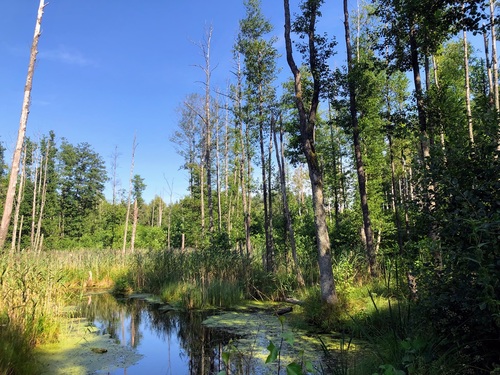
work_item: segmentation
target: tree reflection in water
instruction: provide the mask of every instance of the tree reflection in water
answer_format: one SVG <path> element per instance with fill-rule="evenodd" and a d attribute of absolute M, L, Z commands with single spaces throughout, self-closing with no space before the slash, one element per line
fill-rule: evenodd
<path fill-rule="evenodd" d="M 127 369 L 120 369 L 109 374 L 181 374 L 198 375 L 215 374 L 223 369 L 222 360 L 222 351 L 229 341 L 238 338 L 233 334 L 207 327 L 202 324 L 207 313 L 194 312 L 160 311 L 157 306 L 139 298 L 115 299 L 112 295 L 106 293 L 90 295 L 81 308 L 80 312 L 92 323 L 98 327 L 100 334 L 108 334 L 121 345 L 132 347 L 144 356 L 139 362 Z M 249 359 L 241 357 L 232 359 L 234 368 L 231 373 L 235 375 L 254 374 L 258 372 Z"/>

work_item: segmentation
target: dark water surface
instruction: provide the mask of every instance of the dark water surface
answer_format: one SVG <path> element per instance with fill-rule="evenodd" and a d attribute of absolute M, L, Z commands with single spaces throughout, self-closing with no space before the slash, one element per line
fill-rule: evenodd
<path fill-rule="evenodd" d="M 131 375 L 135 374 L 194 375 L 217 374 L 222 368 L 221 356 L 224 346 L 235 336 L 225 332 L 205 327 L 202 322 L 206 315 L 198 312 L 188 312 L 166 311 L 159 309 L 160 306 L 140 298 L 116 299 L 111 294 L 98 294 L 88 296 L 88 300 L 82 308 L 82 312 L 99 330 L 99 334 L 109 334 L 118 344 L 132 348 L 144 357 L 131 367 L 98 373 L 114 375 L 118 374 Z M 241 369 L 243 373 L 254 373 L 249 369 Z"/>

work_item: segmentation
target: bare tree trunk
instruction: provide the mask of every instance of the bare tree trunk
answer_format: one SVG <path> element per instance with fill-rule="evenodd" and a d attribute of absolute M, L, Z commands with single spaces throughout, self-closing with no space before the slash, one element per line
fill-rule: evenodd
<path fill-rule="evenodd" d="M 13 156 L 9 180 L 0 229 L 0 251 L 3 250 L 7 236 L 10 223 L 16 189 L 18 175 L 22 149 L 24 141 L 28 119 L 30 103 L 33 78 L 34 74 L 38 43 L 41 33 L 41 23 L 45 5 L 44 0 L 40 0 L 31 51 L 27 77 L 25 87 L 23 103 L 17 140 Z"/>
<path fill-rule="evenodd" d="M 237 64 L 237 83 L 235 103 L 238 113 L 236 120 L 235 129 L 239 136 L 240 147 L 239 174 L 243 212 L 243 217 L 245 232 L 245 247 L 247 256 L 252 252 L 250 236 L 250 227 L 251 223 L 249 193 L 247 193 L 247 181 L 246 166 L 250 169 L 250 163 L 249 154 L 247 153 L 246 130 L 244 133 L 243 122 L 241 116 L 242 110 L 241 106 L 242 88 L 242 76 L 240 60 L 238 55 Z"/>
<path fill-rule="evenodd" d="M 358 121 L 358 115 L 356 95 L 356 90 L 354 85 L 354 81 L 350 77 L 349 82 L 349 87 L 350 109 L 356 165 L 358 180 L 358 186 L 360 195 L 365 241 L 369 271 L 372 277 L 378 277 L 378 270 L 377 266 L 376 253 L 373 240 L 373 232 L 371 224 L 366 185 L 366 177 L 362 158 L 359 126 Z M 344 17 L 345 35 L 347 56 L 348 74 L 352 74 L 353 64 L 351 46 L 349 20 L 349 14 L 347 0 L 344 0 Z"/>
<path fill-rule="evenodd" d="M 488 81 L 488 95 L 490 99 L 490 104 L 493 105 L 493 80 L 491 62 L 489 54 L 489 42 L 486 30 L 485 28 L 483 31 L 484 47 L 486 66 Z"/>
<path fill-rule="evenodd" d="M 168 215 L 167 226 L 167 249 L 171 249 L 171 224 L 172 208 L 173 204 L 172 200 L 173 190 L 173 180 L 171 184 L 167 182 L 166 180 L 169 191 L 169 198 L 170 198 Z M 182 248 L 183 250 L 184 246 L 182 243 Z"/>
<path fill-rule="evenodd" d="M 332 267 L 331 253 L 323 195 L 323 175 L 315 148 L 314 139 L 315 122 L 319 103 L 320 83 L 318 78 L 317 56 L 314 37 L 315 33 L 317 9 L 318 3 L 312 3 L 308 26 L 309 48 L 309 63 L 313 78 L 313 92 L 309 111 L 307 111 L 303 100 L 302 91 L 301 73 L 294 60 L 292 51 L 290 9 L 289 0 L 284 0 L 285 24 L 285 37 L 287 61 L 294 77 L 295 101 L 299 116 L 300 131 L 303 150 L 307 161 L 311 184 L 318 256 L 321 296 L 322 301 L 328 304 L 337 304 L 338 300 Z"/>
<path fill-rule="evenodd" d="M 259 118 L 261 119 L 259 122 L 259 137 L 260 155 L 261 167 L 262 189 L 263 196 L 264 214 L 264 219 L 265 241 L 266 245 L 265 262 L 264 266 L 267 272 L 274 272 L 273 255 L 273 249 L 270 230 L 269 213 L 269 199 L 267 186 L 266 167 L 266 160 L 264 146 L 264 133 L 262 119 L 262 103 L 260 103 L 261 108 L 260 109 Z"/>
<path fill-rule="evenodd" d="M 300 287 L 304 287 L 305 284 L 298 260 L 294 231 L 291 214 L 289 209 L 286 185 L 285 164 L 283 137 L 283 126 L 280 118 L 279 136 L 280 142 L 278 147 L 277 135 L 277 131 L 275 128 L 275 124 L 273 121 L 273 127 L 272 131 L 274 135 L 275 151 L 280 181 L 281 194 L 288 237 L 290 244 L 295 274 L 296 272 L 297 282 Z"/>
<path fill-rule="evenodd" d="M 117 213 L 117 209 L 116 205 L 117 201 L 118 179 L 117 175 L 118 161 L 119 155 L 118 148 L 116 145 L 111 156 L 112 183 L 112 210 L 111 237 L 109 246 L 112 250 L 114 247 L 116 235 Z"/>
<path fill-rule="evenodd" d="M 219 137 L 219 132 L 220 130 L 219 125 L 218 114 L 217 116 L 215 128 L 216 144 L 216 190 L 217 198 L 218 220 L 218 228 L 219 234 L 222 230 L 222 209 L 221 196 L 220 167 L 220 160 Z M 219 106 L 217 101 L 216 104 L 216 113 L 218 113 Z"/>
<path fill-rule="evenodd" d="M 163 211 L 163 207 L 164 203 L 162 197 L 160 197 L 160 200 L 158 209 L 158 213 L 157 226 L 161 228 L 162 224 Z"/>
<path fill-rule="evenodd" d="M 18 234 L 17 230 L 18 226 L 19 215 L 21 203 L 23 199 L 25 183 L 26 173 L 26 146 L 25 144 L 23 155 L 22 167 L 19 186 L 18 191 L 15 208 L 14 220 L 14 224 L 12 232 L 11 250 L 11 254 L 13 253 L 16 247 L 16 239 Z M 21 237 L 21 232 L 19 232 L 19 237 Z M 22 228 L 22 223 L 21 226 Z"/>
<path fill-rule="evenodd" d="M 464 67 L 466 98 L 465 96 L 466 102 L 466 110 L 467 120 L 469 135 L 469 139 L 473 147 L 474 145 L 474 137 L 472 116 L 470 94 L 470 90 L 469 67 L 469 57 L 468 48 L 467 33 L 465 29 L 463 31 L 464 59 Z"/>
<path fill-rule="evenodd" d="M 267 184 L 268 190 L 268 218 L 269 232 L 270 248 L 271 264 L 271 268 L 274 272 L 276 270 L 275 257 L 275 250 L 273 230 L 273 210 L 272 187 L 272 157 L 273 139 L 272 124 L 269 132 L 268 153 L 268 157 L 267 165 L 268 171 L 267 176 L 268 180 Z M 275 119 L 272 119 L 271 122 L 275 121 Z"/>
<path fill-rule="evenodd" d="M 434 72 L 434 81 L 435 87 L 439 89 L 439 79 L 438 72 L 439 68 L 435 56 L 432 57 L 433 62 Z M 446 152 L 445 133 L 443 127 L 441 127 L 440 130 L 440 142 L 444 157 L 444 161 L 446 162 Z"/>
<path fill-rule="evenodd" d="M 492 42 L 492 59 L 493 81 L 493 88 L 492 88 L 494 100 L 495 108 L 500 113 L 500 105 L 498 75 L 498 60 L 496 44 L 497 40 L 496 36 L 495 19 L 495 0 L 489 0 L 490 10 L 491 44 Z"/>
<path fill-rule="evenodd" d="M 126 248 L 128 233 L 128 228 L 130 213 L 131 200 L 132 190 L 132 186 L 133 174 L 134 166 L 135 152 L 137 146 L 136 141 L 136 135 L 134 135 L 132 150 L 131 163 L 129 183 L 129 189 L 127 201 L 127 211 L 125 220 L 124 231 L 123 243 L 122 250 L 122 256 L 124 257 L 126 252 Z"/>
<path fill-rule="evenodd" d="M 30 244 L 31 250 L 36 250 L 34 249 L 35 243 L 35 225 L 37 206 L 38 187 L 40 184 L 39 180 L 41 176 L 40 168 L 38 165 L 40 162 L 36 154 L 36 149 L 34 149 L 32 155 L 33 163 L 35 167 L 35 173 L 33 183 L 33 191 L 32 206 L 31 225 L 30 240 Z"/>
<path fill-rule="evenodd" d="M 35 239 L 35 245 L 34 250 L 40 253 L 41 249 L 41 229 L 44 211 L 46 201 L 47 183 L 47 175 L 49 155 L 51 146 L 50 139 L 47 142 L 47 146 L 44 164 L 43 172 L 43 176 L 41 196 L 41 200 L 39 212 L 36 232 Z"/>
<path fill-rule="evenodd" d="M 137 226 L 138 218 L 138 204 L 137 197 L 134 201 L 133 210 L 133 220 L 131 238 L 130 250 L 133 254 L 135 247 L 135 243 Z"/>
<path fill-rule="evenodd" d="M 205 59 L 205 64 L 202 68 L 205 74 L 205 97 L 203 121 L 205 126 L 204 133 L 204 163 L 206 170 L 207 200 L 209 220 L 209 232 L 212 233 L 214 225 L 212 187 L 212 162 L 211 158 L 212 152 L 212 142 L 211 138 L 212 134 L 211 103 L 211 97 L 210 92 L 211 86 L 211 76 L 212 70 L 210 63 L 211 37 L 212 39 L 213 28 L 209 27 L 207 31 L 206 40 L 200 46 Z"/>

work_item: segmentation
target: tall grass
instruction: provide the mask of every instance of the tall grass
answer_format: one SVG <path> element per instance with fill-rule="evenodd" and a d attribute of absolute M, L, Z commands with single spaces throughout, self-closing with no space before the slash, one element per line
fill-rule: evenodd
<path fill-rule="evenodd" d="M 0 255 L 0 374 L 20 373 L 29 374 L 38 372 L 31 359 L 31 351 L 36 345 L 55 340 L 61 330 L 59 318 L 65 314 L 65 306 L 79 298 L 86 287 L 108 287 L 115 275 L 123 271 L 123 262 L 117 260 L 117 254 L 103 251 L 44 252 L 40 253 L 27 251 L 19 253 Z"/>

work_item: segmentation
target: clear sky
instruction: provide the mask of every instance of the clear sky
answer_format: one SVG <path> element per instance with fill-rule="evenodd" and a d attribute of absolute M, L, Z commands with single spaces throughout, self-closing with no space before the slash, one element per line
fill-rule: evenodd
<path fill-rule="evenodd" d="M 183 162 L 168 139 L 177 127 L 178 115 L 176 110 L 189 93 L 202 92 L 203 71 L 194 65 L 203 65 L 204 61 L 198 44 L 202 41 L 209 26 L 213 26 L 212 49 L 213 85 L 224 88 L 232 77 L 230 71 L 233 66 L 231 50 L 238 32 L 239 20 L 245 16 L 243 0 L 83 0 L 48 0 L 42 23 L 42 32 L 32 94 L 32 102 L 26 135 L 35 140 L 53 130 L 59 142 L 63 137 L 73 144 L 88 142 L 103 158 L 109 167 L 115 146 L 120 154 L 118 172 L 122 189 L 128 189 L 132 144 L 135 133 L 137 138 L 134 174 L 144 177 L 147 187 L 143 196 L 148 203 L 157 193 L 168 202 L 169 192 L 166 181 L 174 187 L 174 201 L 187 193 L 187 175 L 180 167 Z M 1 1 L 0 25 L 0 139 L 7 148 L 6 161 L 10 164 L 12 149 L 16 141 L 29 57 L 39 0 Z M 279 38 L 277 47 L 283 54 L 283 4 L 281 0 L 262 0 L 263 13 L 275 26 L 275 33 Z M 341 12 L 334 15 L 337 26 L 341 26 Z M 296 1 L 292 1 L 292 13 L 297 12 Z M 109 185 L 106 191 L 108 200 L 111 194 Z M 283 56 L 279 65 L 286 66 Z M 337 39 L 342 47 L 342 34 Z"/>

